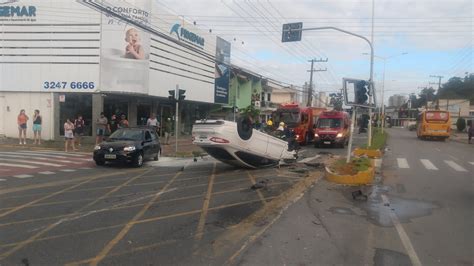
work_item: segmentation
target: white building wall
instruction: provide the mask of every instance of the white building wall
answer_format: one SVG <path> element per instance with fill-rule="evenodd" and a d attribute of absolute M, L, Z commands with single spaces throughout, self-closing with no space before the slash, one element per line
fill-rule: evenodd
<path fill-rule="evenodd" d="M 36 109 L 40 110 L 40 114 L 42 115 L 42 139 L 49 140 L 54 138 L 52 128 L 54 124 L 53 118 L 54 106 L 53 93 L 45 93 L 37 92 L 39 93 L 16 92 L 0 92 L 0 135 L 4 135 L 7 137 L 18 137 L 17 117 L 21 109 L 24 109 L 29 118 L 27 125 L 27 138 L 33 138 L 33 131 L 32 131 L 34 111 Z"/>

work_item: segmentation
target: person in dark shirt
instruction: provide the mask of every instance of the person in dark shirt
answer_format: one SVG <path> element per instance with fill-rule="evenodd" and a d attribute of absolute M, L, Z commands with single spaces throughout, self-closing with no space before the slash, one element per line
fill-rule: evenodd
<path fill-rule="evenodd" d="M 109 122 L 109 128 L 110 134 L 111 134 L 117 130 L 119 121 L 118 120 L 117 116 L 114 113 L 111 117 L 111 118 Z"/>

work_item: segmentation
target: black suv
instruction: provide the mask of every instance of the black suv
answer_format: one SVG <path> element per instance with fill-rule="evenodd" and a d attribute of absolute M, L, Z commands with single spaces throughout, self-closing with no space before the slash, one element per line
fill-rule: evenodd
<path fill-rule="evenodd" d="M 134 166 L 138 167 L 142 166 L 145 159 L 152 159 L 157 161 L 161 151 L 161 148 L 158 136 L 153 128 L 122 128 L 111 134 L 107 140 L 94 147 L 93 159 L 97 165 L 103 165 L 107 162 L 131 162 Z"/>

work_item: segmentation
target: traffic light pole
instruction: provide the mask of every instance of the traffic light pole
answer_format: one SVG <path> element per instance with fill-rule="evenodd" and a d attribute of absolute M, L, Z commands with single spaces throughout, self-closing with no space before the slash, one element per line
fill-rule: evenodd
<path fill-rule="evenodd" d="M 346 161 L 346 163 L 349 163 L 350 161 L 351 152 L 352 148 L 353 138 L 354 132 L 354 128 L 356 113 L 357 107 L 355 106 L 353 106 L 351 121 L 350 135 L 347 154 Z"/>
<path fill-rule="evenodd" d="M 372 97 L 375 97 L 375 90 L 373 82 L 373 75 L 374 55 L 374 51 L 373 46 L 370 40 L 365 37 L 361 35 L 357 34 L 341 29 L 334 27 L 311 27 L 313 28 L 308 28 L 289 30 L 292 31 L 303 31 L 326 30 L 333 30 L 341 32 L 350 35 L 360 38 L 366 41 L 369 45 L 371 50 L 370 69 L 370 80 L 369 78 L 370 86 L 369 92 L 370 94 L 369 101 L 369 105 L 372 104 Z M 372 108 L 369 108 L 369 112 L 368 139 L 368 145 L 370 148 L 372 141 L 372 125 L 371 121 L 372 117 Z M 349 148 L 349 153 L 350 151 L 350 146 Z"/>
<path fill-rule="evenodd" d="M 179 119 L 179 102 L 177 98 L 179 97 L 179 85 L 176 85 L 175 94 L 176 102 L 175 109 L 176 107 L 175 114 L 175 155 L 177 158 L 178 146 L 178 135 L 179 129 L 178 131 Z"/>

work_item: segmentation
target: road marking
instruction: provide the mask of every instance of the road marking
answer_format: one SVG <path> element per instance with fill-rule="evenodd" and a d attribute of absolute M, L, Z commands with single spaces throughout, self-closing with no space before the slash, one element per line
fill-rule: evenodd
<path fill-rule="evenodd" d="M 454 170 L 462 172 L 467 172 L 467 170 L 453 161 L 448 160 L 444 160 L 444 162 L 454 169 Z"/>
<path fill-rule="evenodd" d="M 23 158 L 39 160 L 51 160 L 51 158 L 41 157 L 35 156 L 35 157 L 23 155 L 18 155 L 4 154 L 0 154 L 0 158 L 6 157 L 11 158 Z M 76 162 L 68 160 L 66 160 L 54 159 L 54 162 L 64 163 L 81 164 L 81 162 Z"/>
<path fill-rule="evenodd" d="M 397 158 L 398 167 L 401 168 L 410 168 L 408 163 L 406 159 L 404 158 Z"/>
<path fill-rule="evenodd" d="M 0 158 L 0 161 L 15 162 L 29 164 L 33 164 L 45 166 L 59 167 L 63 167 L 65 165 L 61 165 L 52 163 L 43 162 L 28 160 L 9 159 L 4 158 Z"/>
<path fill-rule="evenodd" d="M 11 167 L 22 168 L 33 169 L 38 168 L 37 166 L 25 165 L 16 164 L 6 163 L 1 163 L 0 161 L 0 166 L 7 166 Z"/>
<path fill-rule="evenodd" d="M 216 176 L 216 162 L 214 162 L 212 173 L 209 179 L 207 191 L 205 196 L 204 199 L 203 205 L 200 217 L 196 231 L 194 239 L 198 241 L 202 239 L 205 223 L 209 207 L 209 204 L 211 199 L 215 176 Z"/>
<path fill-rule="evenodd" d="M 432 162 L 427 159 L 420 159 L 421 163 L 423 164 L 426 169 L 431 170 L 439 170 L 436 166 L 431 163 Z"/>
<path fill-rule="evenodd" d="M 37 172 L 40 174 L 44 175 L 48 175 L 55 174 L 55 172 L 48 171 L 45 171 L 41 172 Z"/>
<path fill-rule="evenodd" d="M 129 221 L 127 223 L 117 235 L 110 241 L 106 245 L 92 260 L 90 263 L 91 266 L 96 266 L 102 260 L 103 260 L 112 249 L 129 231 L 134 225 L 145 213 L 152 205 L 154 203 L 158 200 L 160 196 L 164 191 L 168 190 L 168 188 L 176 179 L 182 172 L 180 171 L 176 173 L 162 189 L 154 195 L 152 199 Z M 185 168 L 190 163 L 188 163 L 183 167 Z"/>
<path fill-rule="evenodd" d="M 6 179 L 0 179 L 0 182 L 6 181 Z"/>
<path fill-rule="evenodd" d="M 74 169 L 62 169 L 58 171 L 67 172 L 73 172 L 77 170 Z"/>
<path fill-rule="evenodd" d="M 435 149 L 439 152 L 441 152 L 441 149 L 437 148 Z"/>
<path fill-rule="evenodd" d="M 49 225 L 44 229 L 25 240 L 20 242 L 19 244 L 7 251 L 0 255 L 0 260 L 4 259 L 11 255 L 17 251 L 23 248 L 54 228 L 62 221 L 62 219 L 58 221 Z M 102 200 L 109 195 L 117 191 L 127 184 L 135 180 L 146 173 L 150 172 L 151 169 L 139 174 L 129 179 L 125 182 L 111 190 L 99 197 L 95 200 L 85 205 L 74 212 L 66 215 L 64 219 L 70 218 L 74 215 L 78 215 L 80 212 Z M 46 199 L 62 193 L 87 183 L 93 180 L 107 175 L 100 176 L 99 175 L 74 185 L 53 193 L 41 198 L 25 204 L 15 208 L 9 211 L 0 214 L 0 218 L 18 210 L 29 206 Z"/>
<path fill-rule="evenodd" d="M 256 189 L 256 191 L 259 197 L 262 202 L 263 205 L 266 205 L 266 200 L 265 202 L 264 197 L 260 190 L 261 189 Z M 253 186 L 254 185 L 256 184 L 255 177 L 248 171 L 247 170 L 247 174 Z"/>
<path fill-rule="evenodd" d="M 0 152 L 1 155 L 5 154 L 24 155 L 29 154 L 27 155 L 39 156 L 55 158 L 66 159 L 68 158 L 64 156 L 55 155 L 53 155 L 38 153 L 34 153 L 16 152 Z M 31 156 L 30 157 L 31 159 Z"/>
<path fill-rule="evenodd" d="M 23 174 L 21 175 L 16 175 L 12 177 L 14 177 L 23 179 L 24 178 L 30 178 L 34 176 L 32 175 Z"/>
<path fill-rule="evenodd" d="M 320 157 L 320 155 L 316 155 L 316 156 L 305 158 L 297 162 L 302 163 L 306 163 L 311 161 Z"/>
<path fill-rule="evenodd" d="M 64 156 L 79 157 L 84 157 L 84 155 L 79 154 L 67 153 L 63 152 L 47 151 L 35 151 L 35 153 L 48 154 Z M 29 153 L 31 152 L 25 151 L 22 152 L 25 153 Z"/>
<path fill-rule="evenodd" d="M 469 164 L 474 165 L 474 162 L 469 162 Z"/>
<path fill-rule="evenodd" d="M 420 260 L 408 236 L 394 211 L 391 209 L 389 200 L 387 196 L 382 194 L 381 196 L 385 206 L 388 206 L 389 210 L 389 215 L 395 227 L 403 245 L 408 254 L 413 266 L 420 266 L 422 265 Z"/>
<path fill-rule="evenodd" d="M 455 160 L 459 160 L 459 159 L 453 156 L 448 154 L 448 156 Z"/>
<path fill-rule="evenodd" d="M 87 167 L 83 167 L 78 169 L 85 170 L 90 170 L 94 168 Z"/>

